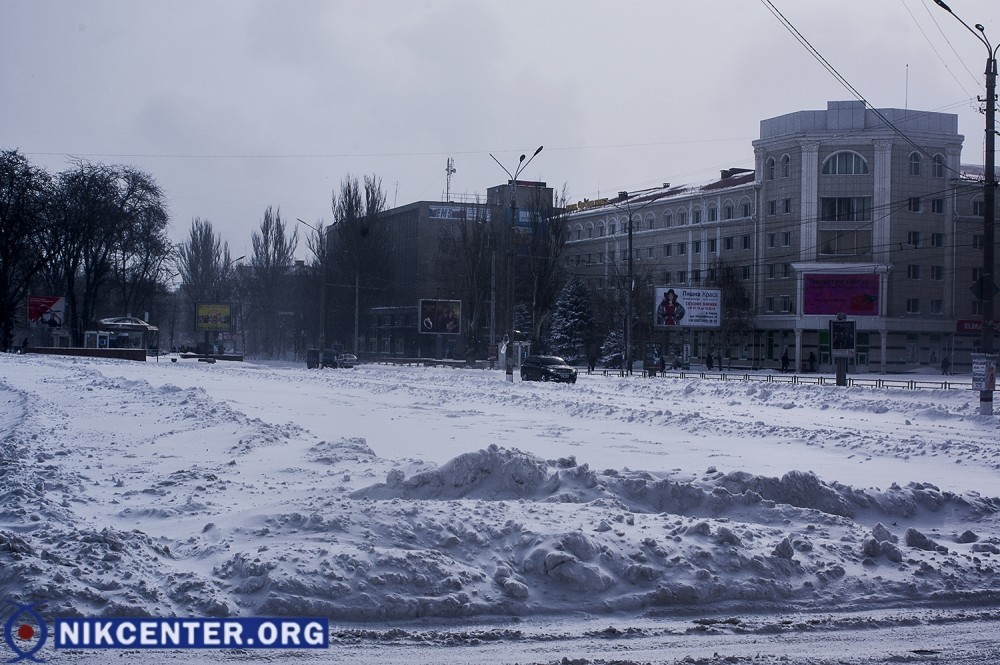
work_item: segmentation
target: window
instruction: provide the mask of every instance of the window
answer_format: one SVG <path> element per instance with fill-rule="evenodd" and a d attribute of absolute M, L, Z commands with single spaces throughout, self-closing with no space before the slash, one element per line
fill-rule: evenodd
<path fill-rule="evenodd" d="M 972 248 L 975 250 L 982 250 L 984 246 L 984 236 L 981 234 L 974 234 L 972 237 Z"/>
<path fill-rule="evenodd" d="M 742 204 L 742 217 L 746 218 L 751 216 L 751 205 L 748 201 Z"/>
<path fill-rule="evenodd" d="M 930 299 L 930 313 L 938 315 L 943 314 L 944 308 L 942 299 Z"/>
<path fill-rule="evenodd" d="M 615 260 L 615 250 L 609 250 L 608 253 L 608 263 L 614 264 Z"/>
<path fill-rule="evenodd" d="M 984 199 L 974 199 L 973 202 L 973 216 L 984 217 L 985 215 L 985 203 Z"/>
<path fill-rule="evenodd" d="M 930 267 L 930 279 L 937 281 L 942 281 L 944 277 L 943 266 L 939 265 L 935 265 Z"/>
<path fill-rule="evenodd" d="M 743 280 L 749 280 L 751 276 L 750 265 L 743 265 L 741 271 Z"/>
<path fill-rule="evenodd" d="M 922 160 L 920 154 L 915 152 L 910 154 L 909 159 L 909 175 L 913 176 L 917 176 L 921 175 L 921 164 Z"/>
<path fill-rule="evenodd" d="M 932 160 L 932 173 L 933 177 L 944 177 L 945 173 L 945 161 L 943 156 L 937 153 Z"/>
<path fill-rule="evenodd" d="M 723 238 L 723 249 L 727 251 L 733 250 L 734 246 L 734 239 L 732 236 Z"/>
<path fill-rule="evenodd" d="M 943 214 L 945 210 L 944 209 L 944 198 L 935 198 L 931 200 L 931 209 L 932 213 L 939 214 Z"/>
<path fill-rule="evenodd" d="M 701 252 L 701 240 L 697 240 L 692 242 L 692 250 L 694 254 L 700 254 Z"/>
<path fill-rule="evenodd" d="M 792 270 L 791 269 L 791 264 L 785 263 L 782 267 L 782 277 L 786 279 L 790 278 Z"/>
<path fill-rule="evenodd" d="M 708 281 L 711 283 L 715 283 L 717 280 L 717 268 L 708 268 Z"/>
<path fill-rule="evenodd" d="M 944 233 L 931 233 L 931 247 L 944 247 Z"/>
<path fill-rule="evenodd" d="M 678 255 L 685 255 L 686 253 L 686 244 L 684 243 L 679 243 L 677 244 L 678 250 Z"/>
<path fill-rule="evenodd" d="M 609 223 L 609 229 L 608 231 L 609 235 L 615 235 L 616 231 L 616 223 Z"/>
<path fill-rule="evenodd" d="M 824 221 L 871 221 L 871 210 L 870 197 L 822 197 L 820 201 L 821 205 L 821 214 L 820 219 Z"/>
<path fill-rule="evenodd" d="M 787 154 L 782 156 L 781 161 L 781 175 L 784 179 L 790 177 L 790 158 Z"/>
<path fill-rule="evenodd" d="M 673 217 L 671 213 L 665 213 L 663 217 L 664 222 L 664 226 L 665 228 L 669 228 L 672 224 L 672 217 Z"/>
<path fill-rule="evenodd" d="M 767 279 L 774 279 L 776 275 L 776 268 L 775 264 L 768 264 L 767 269 Z"/>
<path fill-rule="evenodd" d="M 777 212 L 777 200 L 770 200 L 767 202 L 768 210 L 768 215 L 775 215 Z"/>
<path fill-rule="evenodd" d="M 910 197 L 908 200 L 908 210 L 911 212 L 921 212 L 921 197 Z"/>
<path fill-rule="evenodd" d="M 682 270 L 677 271 L 678 282 L 681 283 L 686 283 L 686 271 Z"/>
<path fill-rule="evenodd" d="M 791 296 L 783 295 L 781 298 L 781 311 L 785 313 L 793 311 L 791 305 L 792 301 Z"/>
<path fill-rule="evenodd" d="M 576 240 L 580 240 L 581 238 L 581 229 L 579 228 L 577 228 L 575 232 L 575 238 Z"/>
<path fill-rule="evenodd" d="M 598 237 L 603 237 L 605 234 L 605 227 L 603 222 L 599 222 L 597 227 L 597 231 Z"/>
<path fill-rule="evenodd" d="M 843 151 L 834 154 L 828 157 L 823 163 L 822 173 L 826 175 L 852 175 L 869 174 L 869 169 L 867 163 L 859 154 L 847 151 Z"/>
<path fill-rule="evenodd" d="M 775 312 L 774 306 L 775 302 L 775 298 L 772 296 L 768 296 L 765 300 L 765 311 L 770 312 Z"/>
<path fill-rule="evenodd" d="M 907 277 L 910 279 L 920 279 L 921 273 L 921 266 L 918 264 L 908 264 L 907 267 Z"/>
<path fill-rule="evenodd" d="M 701 272 L 698 268 L 692 271 L 692 283 L 696 284 L 700 283 L 701 279 Z"/>
<path fill-rule="evenodd" d="M 588 226 L 586 230 L 586 237 L 589 239 L 593 237 L 593 227 Z"/>
<path fill-rule="evenodd" d="M 647 225 L 648 230 L 654 230 L 655 228 L 655 220 L 654 216 L 650 215 L 647 219 L 648 224 Z"/>
<path fill-rule="evenodd" d="M 692 224 L 700 224 L 702 220 L 701 213 L 701 209 L 695 209 L 692 213 Z"/>
<path fill-rule="evenodd" d="M 907 244 L 908 244 L 914 247 L 921 247 L 921 233 L 918 231 L 909 231 L 907 235 Z"/>
<path fill-rule="evenodd" d="M 744 250 L 749 250 L 751 247 L 751 236 L 749 234 L 742 236 L 742 246 Z"/>
<path fill-rule="evenodd" d="M 708 209 L 708 222 L 714 222 L 718 220 L 718 209 L 714 206 L 710 206 Z"/>
<path fill-rule="evenodd" d="M 734 215 L 734 208 L 732 204 L 727 204 L 724 208 L 724 220 L 731 220 Z"/>
<path fill-rule="evenodd" d="M 782 202 L 782 211 L 785 215 L 791 213 L 791 198 L 785 198 Z"/>
<path fill-rule="evenodd" d="M 664 244 L 663 247 L 663 255 L 666 259 L 666 257 L 670 257 L 672 254 L 672 246 L 669 244 Z"/>
<path fill-rule="evenodd" d="M 782 246 L 788 247 L 791 243 L 791 232 L 784 232 L 782 235 Z"/>
<path fill-rule="evenodd" d="M 819 233 L 819 255 L 836 256 L 847 256 L 868 254 L 871 250 L 871 230 L 836 230 L 832 229 L 826 230 L 821 229 Z"/>
<path fill-rule="evenodd" d="M 906 313 L 911 314 L 920 314 L 920 299 L 916 298 L 911 298 L 906 300 Z"/>
<path fill-rule="evenodd" d="M 602 264 L 604 260 L 604 257 L 603 252 L 598 252 L 596 255 L 596 261 L 598 264 Z"/>
<path fill-rule="evenodd" d="M 775 180 L 775 160 L 772 158 L 768 158 L 765 165 L 765 172 L 767 180 Z"/>
<path fill-rule="evenodd" d="M 709 248 L 709 253 L 714 254 L 717 252 L 717 239 L 713 238 L 708 240 Z"/>
<path fill-rule="evenodd" d="M 664 274 L 664 283 L 669 284 L 671 283 L 671 279 L 672 273 L 669 271 L 665 271 Z"/>
<path fill-rule="evenodd" d="M 680 211 L 677 215 L 678 226 L 686 225 L 686 211 Z"/>
<path fill-rule="evenodd" d="M 647 247 L 647 258 L 651 260 L 654 256 L 654 249 L 653 247 L 649 247 L 648 249 Z"/>
<path fill-rule="evenodd" d="M 771 233 L 769 234 L 768 235 L 768 248 L 772 248 L 776 247 L 776 235 L 775 233 Z"/>

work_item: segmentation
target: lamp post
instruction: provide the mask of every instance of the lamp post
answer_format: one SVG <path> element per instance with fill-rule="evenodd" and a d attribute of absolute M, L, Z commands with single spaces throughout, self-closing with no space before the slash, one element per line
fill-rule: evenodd
<path fill-rule="evenodd" d="M 1000 43 L 994 48 L 985 34 L 984 25 L 976 23 L 974 30 L 963 20 L 955 14 L 943 0 L 935 0 L 936 4 L 953 16 L 986 47 L 987 57 L 985 74 L 986 80 L 986 95 L 985 104 L 986 127 L 985 133 L 984 219 L 983 224 L 983 274 L 980 282 L 982 309 L 982 353 L 992 356 L 994 348 L 993 342 L 995 273 L 995 192 L 997 185 L 995 166 L 997 56 Z M 986 390 L 980 391 L 980 415 L 993 415 L 993 386 L 986 385 Z"/>
<path fill-rule="evenodd" d="M 633 238 L 633 221 L 632 217 L 644 208 L 654 202 L 656 198 L 651 198 L 645 203 L 633 210 L 629 201 L 630 192 L 622 191 L 618 193 L 618 200 L 624 202 L 624 208 L 627 218 L 627 289 L 628 293 L 626 305 L 626 323 L 625 336 L 624 371 L 630 375 L 632 371 L 632 338 L 634 315 L 634 294 L 635 288 Z M 613 201 L 612 205 L 620 210 L 624 209 Z"/>
<path fill-rule="evenodd" d="M 507 327 L 505 361 L 506 377 L 508 381 L 513 382 L 514 359 L 513 354 L 514 329 L 513 320 L 514 276 L 513 228 L 517 220 L 517 178 L 523 170 L 542 150 L 544 146 L 539 146 L 527 161 L 525 153 L 520 155 L 518 165 L 513 175 L 497 158 L 490 153 L 491 158 L 500 166 L 510 179 L 511 188 L 510 211 L 510 221 L 507 228 L 507 270 L 508 276 Z"/>
<path fill-rule="evenodd" d="M 326 326 L 325 313 L 325 308 L 326 272 L 327 264 L 326 257 L 328 248 L 326 239 L 322 237 L 323 232 L 319 229 L 299 218 L 295 218 L 301 223 L 316 232 L 318 240 L 321 245 L 322 255 L 317 255 L 320 265 L 320 292 L 319 315 L 320 320 L 319 339 L 319 349 L 325 349 L 325 330 Z"/>

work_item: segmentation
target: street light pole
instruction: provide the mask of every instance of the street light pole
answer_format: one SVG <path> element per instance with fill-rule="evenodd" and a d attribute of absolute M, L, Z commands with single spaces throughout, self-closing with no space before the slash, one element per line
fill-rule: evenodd
<path fill-rule="evenodd" d="M 986 72 L 986 95 L 985 104 L 986 125 L 985 136 L 984 217 L 983 226 L 983 274 L 980 281 L 982 309 L 982 353 L 992 356 L 994 349 L 993 339 L 994 335 L 995 245 L 995 192 L 997 185 L 995 167 L 997 54 L 1000 44 L 994 48 L 986 36 L 984 26 L 976 23 L 974 31 L 942 0 L 935 0 L 935 3 L 954 17 L 987 48 Z M 993 415 L 993 386 L 987 385 L 986 390 L 980 391 L 980 415 Z"/>
<path fill-rule="evenodd" d="M 321 245 L 322 256 L 317 256 L 320 263 L 320 292 L 319 315 L 320 320 L 319 333 L 319 350 L 325 349 L 325 330 L 326 326 L 325 315 L 325 294 L 327 277 L 326 272 L 327 265 L 326 256 L 328 249 L 326 239 L 322 237 L 322 232 L 317 228 L 299 218 L 295 218 L 301 223 L 316 232 L 318 241 Z"/>
<path fill-rule="evenodd" d="M 490 153 L 491 158 L 500 166 L 510 179 L 511 188 L 510 211 L 510 219 L 507 229 L 507 265 L 508 288 L 507 311 L 507 328 L 508 332 L 506 336 L 505 367 L 506 377 L 509 382 L 513 382 L 513 372 L 514 364 L 513 347 L 514 337 L 513 310 L 514 288 L 514 265 L 513 228 L 517 221 L 517 178 L 523 170 L 542 150 L 544 146 L 539 146 L 528 160 L 524 154 L 520 155 L 518 166 L 513 175 L 503 165 L 497 158 Z"/>

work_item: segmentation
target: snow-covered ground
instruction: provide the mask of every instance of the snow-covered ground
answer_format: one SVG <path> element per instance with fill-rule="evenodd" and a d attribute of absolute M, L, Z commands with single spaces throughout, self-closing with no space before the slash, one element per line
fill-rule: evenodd
<path fill-rule="evenodd" d="M 979 416 L 978 394 L 967 390 L 899 390 L 715 380 L 580 375 L 577 385 L 507 382 L 499 371 L 370 365 L 350 370 L 308 370 L 301 364 L 131 362 L 5 354 L 0 361 L 0 598 L 37 607 L 43 616 L 325 616 L 331 618 L 333 653 L 286 655 L 296 662 L 509 663 L 784 662 L 1000 662 L 1000 432 L 997 417 Z M 253 652 L 169 654 L 171 660 L 258 660 Z M 108 654 L 48 653 L 49 659 L 100 662 Z M 168 654 L 132 652 L 134 662 L 162 662 Z"/>

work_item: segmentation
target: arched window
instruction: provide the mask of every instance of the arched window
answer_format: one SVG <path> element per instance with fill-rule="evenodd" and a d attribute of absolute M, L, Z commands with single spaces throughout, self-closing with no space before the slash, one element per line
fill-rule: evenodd
<path fill-rule="evenodd" d="M 775 180 L 775 161 L 773 158 L 769 157 L 766 162 L 765 167 L 766 180 Z"/>
<path fill-rule="evenodd" d="M 646 217 L 646 226 L 647 230 L 655 230 L 655 215 L 652 213 L 648 213 Z"/>
<path fill-rule="evenodd" d="M 592 223 L 588 222 L 585 227 L 585 237 L 589 239 L 593 237 L 594 228 Z"/>
<path fill-rule="evenodd" d="M 790 156 L 786 154 L 781 157 L 781 175 L 784 179 L 790 177 Z"/>
<path fill-rule="evenodd" d="M 919 153 L 914 152 L 909 155 L 909 174 L 912 176 L 917 176 L 921 175 L 921 169 L 922 159 Z"/>
<path fill-rule="evenodd" d="M 822 169 L 822 174 L 829 175 L 852 175 L 869 174 L 869 169 L 867 163 L 862 156 L 854 152 L 847 151 L 843 151 L 832 154 L 824 161 Z"/>
<path fill-rule="evenodd" d="M 713 222 L 718 221 L 718 212 L 717 208 L 714 204 L 710 204 L 708 208 L 707 213 L 707 222 Z"/>
<path fill-rule="evenodd" d="M 605 225 L 603 220 L 598 222 L 597 227 L 597 236 L 602 238 L 605 234 Z"/>
<path fill-rule="evenodd" d="M 575 239 L 577 240 L 581 240 L 582 236 L 582 228 L 581 226 L 577 226 L 575 235 L 576 235 Z"/>
<path fill-rule="evenodd" d="M 939 154 L 933 155 L 932 164 L 932 177 L 945 177 L 945 158 Z"/>
<path fill-rule="evenodd" d="M 682 210 L 677 213 L 678 226 L 682 226 L 686 225 L 686 212 Z"/>

